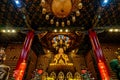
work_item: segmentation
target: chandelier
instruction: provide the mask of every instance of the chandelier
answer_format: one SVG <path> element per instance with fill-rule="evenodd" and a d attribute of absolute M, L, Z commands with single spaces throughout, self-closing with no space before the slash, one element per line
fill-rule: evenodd
<path fill-rule="evenodd" d="M 41 0 L 42 12 L 43 15 L 45 15 L 45 19 L 50 22 L 51 25 L 55 24 L 55 26 L 59 27 L 57 26 L 61 26 L 63 27 L 67 25 L 68 26 L 70 26 L 70 24 L 75 22 L 76 21 L 76 17 L 80 16 L 80 10 L 82 9 L 82 5 L 81 0 Z"/>

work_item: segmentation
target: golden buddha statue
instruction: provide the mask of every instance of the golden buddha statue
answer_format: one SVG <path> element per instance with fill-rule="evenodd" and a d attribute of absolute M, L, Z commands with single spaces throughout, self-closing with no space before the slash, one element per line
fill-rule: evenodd
<path fill-rule="evenodd" d="M 59 53 L 55 55 L 54 58 L 54 63 L 57 64 L 66 64 L 70 61 L 69 60 L 68 56 L 64 53 L 64 49 L 63 48 L 59 48 L 58 52 Z"/>

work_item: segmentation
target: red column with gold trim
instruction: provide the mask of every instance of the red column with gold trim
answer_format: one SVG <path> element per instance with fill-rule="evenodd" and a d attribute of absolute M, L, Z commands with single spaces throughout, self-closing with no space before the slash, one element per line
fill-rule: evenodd
<path fill-rule="evenodd" d="M 110 74 L 110 72 L 105 60 L 104 56 L 102 52 L 102 49 L 101 49 L 99 41 L 95 31 L 90 29 L 88 32 L 89 32 L 89 36 L 92 46 L 94 53 L 96 57 L 98 67 L 101 77 L 102 80 L 110 80 L 111 79 Z"/>
<path fill-rule="evenodd" d="M 34 36 L 34 32 L 33 31 L 29 31 L 27 34 L 23 47 L 23 48 L 18 61 L 16 66 L 16 70 L 14 72 L 13 76 L 15 79 L 16 80 L 22 80 L 26 67 L 26 62 L 28 55 L 28 53 L 30 49 Z"/>

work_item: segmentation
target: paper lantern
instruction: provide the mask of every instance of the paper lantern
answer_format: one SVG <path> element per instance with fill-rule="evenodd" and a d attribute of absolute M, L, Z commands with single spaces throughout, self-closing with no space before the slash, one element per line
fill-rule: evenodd
<path fill-rule="evenodd" d="M 59 26 L 59 22 L 57 20 L 56 24 L 57 28 Z"/>
<path fill-rule="evenodd" d="M 64 27 L 65 25 L 64 21 L 63 23 L 62 21 L 61 26 Z"/>
<path fill-rule="evenodd" d="M 50 21 L 51 24 L 54 24 L 54 20 L 52 18 Z"/>
<path fill-rule="evenodd" d="M 42 10 L 42 14 L 46 14 L 46 9 L 44 7 Z"/>
<path fill-rule="evenodd" d="M 70 20 L 67 20 L 67 25 L 70 25 Z"/>
<path fill-rule="evenodd" d="M 41 0 L 41 5 L 44 6 L 45 4 L 45 0 Z"/>
<path fill-rule="evenodd" d="M 78 9 L 82 9 L 82 3 L 79 3 L 78 5 Z"/>
<path fill-rule="evenodd" d="M 83 74 L 84 74 L 88 71 L 86 69 L 82 69 L 81 72 Z"/>
<path fill-rule="evenodd" d="M 43 72 L 42 68 L 41 70 L 40 68 L 37 72 L 39 73 L 37 74 L 42 74 Z"/>
<path fill-rule="evenodd" d="M 76 16 L 80 16 L 80 11 L 78 11 L 80 10 L 76 11 Z"/>
<path fill-rule="evenodd" d="M 76 17 L 74 16 L 72 16 L 72 22 L 74 23 L 76 21 Z"/>
<path fill-rule="evenodd" d="M 45 18 L 47 20 L 49 20 L 49 15 L 47 14 Z"/>

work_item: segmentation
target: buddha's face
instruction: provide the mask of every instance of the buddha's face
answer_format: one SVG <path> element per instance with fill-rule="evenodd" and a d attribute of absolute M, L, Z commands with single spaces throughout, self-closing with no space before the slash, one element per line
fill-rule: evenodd
<path fill-rule="evenodd" d="M 63 48 L 59 48 L 58 54 L 59 53 L 64 53 L 64 52 Z"/>

